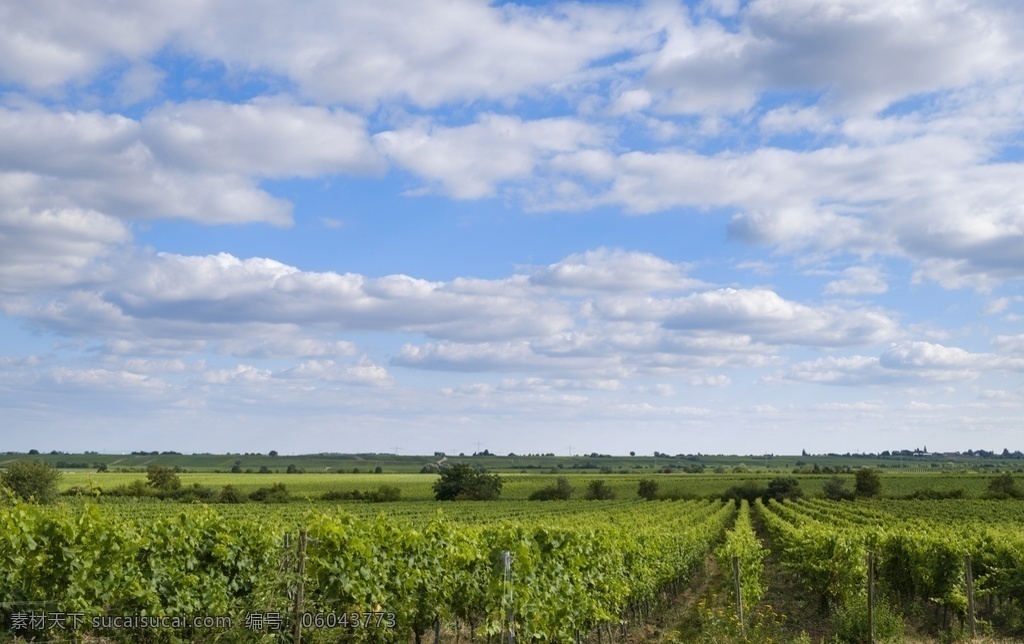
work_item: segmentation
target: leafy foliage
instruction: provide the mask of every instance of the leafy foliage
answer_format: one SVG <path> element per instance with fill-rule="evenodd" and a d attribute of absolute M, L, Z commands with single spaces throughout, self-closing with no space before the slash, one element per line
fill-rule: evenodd
<path fill-rule="evenodd" d="M 849 500 L 854 498 L 854 493 L 846 488 L 846 480 L 838 476 L 832 476 L 823 486 L 823 492 L 826 498 L 833 500 Z"/>
<path fill-rule="evenodd" d="M 569 482 L 567 477 L 562 476 L 557 478 L 555 483 L 535 491 L 529 496 L 529 500 L 566 500 L 570 499 L 574 491 Z"/>
<path fill-rule="evenodd" d="M 882 485 L 880 477 L 877 471 L 872 468 L 860 468 L 855 475 L 855 487 L 854 492 L 857 497 L 864 497 L 868 498 L 880 495 Z"/>
<path fill-rule="evenodd" d="M 8 489 L 23 500 L 41 503 L 49 503 L 56 498 L 58 491 L 58 484 L 61 478 L 61 472 L 50 465 L 39 461 L 17 461 L 9 465 L 0 475 L 0 484 Z"/>
<path fill-rule="evenodd" d="M 766 499 L 785 500 L 794 500 L 803 496 L 799 481 L 793 477 L 776 477 L 769 482 L 764 498 Z"/>
<path fill-rule="evenodd" d="M 350 500 L 360 500 L 374 503 L 399 501 L 401 497 L 401 490 L 397 486 L 387 485 L 380 485 L 377 490 L 366 491 L 354 490 L 345 492 L 339 491 L 330 491 L 323 494 L 321 498 L 327 501 Z"/>
<path fill-rule="evenodd" d="M 589 500 L 609 500 L 614 499 L 616 495 L 614 491 L 604 480 L 598 479 L 589 482 L 586 497 Z"/>
<path fill-rule="evenodd" d="M 155 489 L 166 492 L 179 489 L 181 485 L 180 479 L 175 471 L 171 468 L 156 465 L 148 468 L 147 477 L 149 485 Z"/>
<path fill-rule="evenodd" d="M 489 474 L 466 463 L 457 463 L 442 470 L 438 479 L 433 486 L 436 500 L 492 500 L 499 497 L 502 485 L 502 478 L 495 474 Z"/>
<path fill-rule="evenodd" d="M 657 497 L 658 487 L 658 482 L 650 479 L 643 479 L 639 481 L 638 488 L 638 496 L 643 499 L 648 500 L 653 500 Z"/>
<path fill-rule="evenodd" d="M 1024 498 L 1024 490 L 1015 480 L 1012 474 L 1007 472 L 992 479 L 989 484 L 984 498 L 1002 499 L 1015 498 Z"/>
<path fill-rule="evenodd" d="M 286 487 L 283 483 L 276 483 L 268 487 L 261 487 L 250 494 L 249 498 L 254 501 L 269 503 L 286 503 L 292 499 Z"/>
<path fill-rule="evenodd" d="M 756 481 L 748 480 L 740 484 L 729 487 L 720 497 L 724 500 L 732 500 L 738 504 L 742 501 L 746 501 L 750 503 L 765 496 L 767 492 L 767 488 Z"/>

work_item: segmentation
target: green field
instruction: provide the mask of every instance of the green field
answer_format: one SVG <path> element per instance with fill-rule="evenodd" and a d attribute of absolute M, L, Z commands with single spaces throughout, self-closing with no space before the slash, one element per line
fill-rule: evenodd
<path fill-rule="evenodd" d="M 731 487 L 750 481 L 765 483 L 778 476 L 791 476 L 797 479 L 804 494 L 817 495 L 831 475 L 813 475 L 770 472 L 755 472 L 743 474 L 662 474 L 657 472 L 617 474 L 604 474 L 572 470 L 558 474 L 542 473 L 523 474 L 516 472 L 503 474 L 502 499 L 526 500 L 533 491 L 553 483 L 558 476 L 566 476 L 580 495 L 591 480 L 603 480 L 614 490 L 619 498 L 635 498 L 640 479 L 652 479 L 658 482 L 661 493 L 682 497 L 704 497 L 721 494 Z M 299 473 L 293 474 L 238 474 L 207 472 L 188 472 L 179 474 L 183 486 L 199 485 L 217 488 L 230 485 L 245 493 L 277 483 L 284 483 L 291 494 L 299 499 L 318 499 L 326 492 L 341 492 L 373 490 L 382 485 L 398 486 L 403 500 L 424 501 L 433 499 L 432 485 L 439 477 L 435 474 L 402 473 L 362 474 Z M 977 498 L 985 491 L 994 474 L 972 472 L 882 472 L 883 496 L 902 497 L 921 490 L 947 491 L 963 490 L 965 498 Z M 61 489 L 81 488 L 107 490 L 136 481 L 146 481 L 146 475 L 141 472 L 98 472 L 67 469 L 62 475 Z M 842 474 L 842 478 L 847 479 L 852 488 L 853 474 Z"/>

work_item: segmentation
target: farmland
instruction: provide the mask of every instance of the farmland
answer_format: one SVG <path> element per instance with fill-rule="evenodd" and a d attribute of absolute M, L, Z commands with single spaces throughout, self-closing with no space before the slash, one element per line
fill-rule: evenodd
<path fill-rule="evenodd" d="M 258 490 L 283 485 L 288 493 L 278 502 L 191 502 L 113 494 L 114 489 L 148 486 L 144 467 L 64 470 L 58 503 L 44 507 L 10 500 L 0 510 L 0 609 L 8 637 L 36 634 L 60 641 L 87 634 L 124 642 L 153 637 L 158 641 L 289 641 L 298 625 L 304 641 L 458 641 L 516 632 L 520 640 L 579 641 L 860 641 L 866 627 L 868 555 L 874 558 L 873 612 L 877 635 L 909 632 L 916 642 L 968 636 L 972 614 L 976 631 L 1010 642 L 1024 639 L 1024 501 L 988 499 L 996 468 L 954 471 L 944 466 L 880 469 L 881 495 L 839 503 L 823 497 L 833 473 L 804 474 L 738 464 L 719 472 L 668 472 L 623 457 L 617 467 L 594 471 L 562 458 L 540 467 L 505 469 L 500 499 L 482 502 L 439 502 L 432 499 L 438 475 L 396 470 L 396 462 L 380 460 L 382 472 L 348 470 L 232 472 L 203 468 L 177 473 L 182 489 L 235 490 L 243 501 Z M 138 623 L 120 631 L 101 619 L 124 616 L 230 615 L 232 626 L 173 625 L 149 633 Z M 75 615 L 84 621 L 76 630 L 30 629 L 19 621 L 38 611 Z M 763 490 L 782 479 L 792 480 L 791 498 L 738 499 L 743 489 Z M 571 501 L 529 501 L 530 496 L 562 478 L 574 492 Z M 397 489 L 397 500 L 373 503 L 351 497 L 351 492 Z M 745 613 L 739 622 L 731 567 L 735 557 Z M 593 502 L 582 497 L 594 483 L 601 483 L 612 499 Z M 643 480 L 661 501 L 638 498 Z M 841 469 L 840 480 L 852 490 L 856 476 Z M 971 610 L 968 603 L 967 557 L 971 562 Z M 372 628 L 351 625 L 352 619 L 379 622 Z M 921 492 L 944 499 L 914 500 Z"/>

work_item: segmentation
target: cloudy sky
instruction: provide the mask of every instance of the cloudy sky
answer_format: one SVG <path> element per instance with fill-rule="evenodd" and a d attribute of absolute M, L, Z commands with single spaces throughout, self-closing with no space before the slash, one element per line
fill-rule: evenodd
<path fill-rule="evenodd" d="M 0 4 L 0 396 L 2 449 L 337 452 L 689 452 L 734 453 L 1024 448 L 1024 139 L 1024 8 L 1005 0 L 716 0 L 580 3 L 389 0 L 350 2 L 17 0 Z"/>

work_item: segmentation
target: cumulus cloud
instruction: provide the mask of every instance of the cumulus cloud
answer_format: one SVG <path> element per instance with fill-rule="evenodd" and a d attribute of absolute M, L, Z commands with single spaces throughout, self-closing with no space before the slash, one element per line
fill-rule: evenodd
<path fill-rule="evenodd" d="M 600 248 L 584 253 L 571 255 L 558 262 L 536 270 L 530 277 L 531 284 L 561 289 L 575 290 L 580 292 L 667 291 L 689 290 L 705 285 L 701 281 L 689 277 L 685 274 L 689 267 L 683 264 L 672 263 L 648 253 L 630 252 L 616 249 Z"/>
<path fill-rule="evenodd" d="M 383 100 L 405 99 L 425 108 L 452 101 L 496 100 L 526 92 L 583 81 L 589 67 L 606 57 L 653 45 L 648 40 L 652 29 L 648 16 L 626 7 L 564 5 L 548 8 L 507 4 L 495 6 L 472 0 L 459 0 L 455 2 L 392 0 L 361 6 L 333 3 L 321 0 L 298 7 L 285 7 L 268 2 L 215 3 L 204 17 L 204 30 L 183 34 L 187 45 L 206 56 L 255 69 L 266 69 L 292 79 L 305 95 L 330 103 L 340 102 L 368 106 Z"/>
<path fill-rule="evenodd" d="M 392 377 L 385 368 L 374 364 L 364 356 L 361 360 L 353 364 L 340 364 L 332 360 L 311 360 L 281 371 L 273 375 L 280 378 L 307 380 L 316 380 L 366 386 L 390 386 L 394 382 Z"/>
<path fill-rule="evenodd" d="M 143 390 L 162 390 L 168 386 L 164 380 L 147 375 L 124 370 L 90 369 L 75 369 L 64 367 L 55 367 L 50 374 L 55 384 L 81 388 Z"/>
<path fill-rule="evenodd" d="M 383 162 L 370 144 L 364 118 L 341 110 L 295 104 L 290 99 L 269 97 L 244 104 L 233 104 L 216 101 L 201 101 L 162 106 L 148 113 L 143 120 L 143 139 L 156 156 L 169 165 L 182 168 L 248 176 L 278 177 L 297 176 L 307 177 L 343 173 L 364 174 L 383 170 Z"/>
<path fill-rule="evenodd" d="M 824 292 L 828 295 L 855 295 L 878 294 L 887 292 L 888 286 L 880 269 L 876 267 L 862 266 L 855 266 L 843 270 L 841 279 L 830 281 L 825 287 Z"/>
<path fill-rule="evenodd" d="M 848 347 L 889 341 L 901 332 L 888 313 L 875 309 L 800 304 L 767 289 L 712 289 L 685 274 L 688 267 L 648 254 L 605 248 L 572 255 L 544 267 L 498 279 L 457 278 L 446 282 L 396 275 L 373 278 L 351 273 L 311 272 L 266 258 L 241 259 L 229 254 L 189 256 L 168 253 L 138 254 L 124 271 L 101 281 L 95 290 L 77 288 L 40 303 L 25 301 L 8 309 L 39 327 L 86 337 L 117 336 L 102 346 L 101 353 L 112 355 L 183 355 L 198 351 L 211 351 L 246 359 L 307 359 L 305 370 L 360 353 L 355 343 L 338 335 L 364 332 L 417 334 L 433 341 L 405 343 L 390 359 L 392 365 L 449 371 L 537 372 L 568 381 L 685 374 L 696 387 L 729 385 L 728 376 L 706 376 L 707 369 L 776 364 L 782 347 Z"/>
<path fill-rule="evenodd" d="M 893 344 L 878 357 L 860 355 L 845 357 L 827 357 L 795 364 L 779 376 L 766 378 L 764 382 L 803 382 L 840 385 L 875 385 L 900 383 L 962 381 L 975 379 L 988 371 L 1018 371 L 1024 368 L 1024 360 L 1004 357 L 986 353 L 972 353 L 960 348 L 919 341 L 904 341 Z"/>
<path fill-rule="evenodd" d="M 206 3 L 201 0 L 186 0 L 173 6 L 157 2 L 118 1 L 114 3 L 88 0 L 70 5 L 54 0 L 41 0 L 37 2 L 5 4 L 0 10 L 0 78 L 38 90 L 51 88 L 72 80 L 89 77 L 117 58 L 136 59 L 160 50 L 178 29 L 192 25 Z"/>
<path fill-rule="evenodd" d="M 380 172 L 384 163 L 371 146 L 363 119 L 343 111 L 297 105 L 285 99 L 263 99 L 239 106 L 210 100 L 157 108 L 140 121 L 121 116 L 90 112 L 59 112 L 33 106 L 17 109 L 0 107 L 0 136 L 6 141 L 0 156 L 0 180 L 22 204 L 37 209 L 75 207 L 125 219 L 184 218 L 207 223 L 236 223 L 262 221 L 280 225 L 290 223 L 291 205 L 272 196 L 257 185 L 256 177 L 272 178 Z"/>
<path fill-rule="evenodd" d="M 374 138 L 377 147 L 391 160 L 436 184 L 442 192 L 458 199 L 480 198 L 493 195 L 499 183 L 530 177 L 539 165 L 556 154 L 574 151 L 581 147 L 599 143 L 603 137 L 598 129 L 573 119 L 559 118 L 525 121 L 516 116 L 482 114 L 474 124 L 456 127 L 421 124 L 407 128 L 379 133 Z"/>
<path fill-rule="evenodd" d="M 697 293 L 680 298 L 653 301 L 620 299 L 599 301 L 597 305 L 607 315 L 622 319 L 661 319 L 666 328 L 681 330 L 711 330 L 752 336 L 762 342 L 773 344 L 798 344 L 806 346 L 837 346 L 875 343 L 893 337 L 898 327 L 885 313 L 867 309 L 848 309 L 829 306 L 813 307 L 786 300 L 773 291 L 766 289 L 737 289 L 727 288 Z"/>
<path fill-rule="evenodd" d="M 657 105 L 662 110 L 693 113 L 714 109 L 739 112 L 752 106 L 764 90 L 827 92 L 835 105 L 850 111 L 877 111 L 904 97 L 962 85 L 982 75 L 997 75 L 1017 58 L 1014 46 L 1014 21 L 997 2 L 953 2 L 928 5 L 927 10 L 912 0 L 880 4 L 858 0 L 840 2 L 759 0 L 749 3 L 741 12 L 739 29 L 728 30 L 714 20 L 693 22 L 684 17 L 677 18 L 667 30 L 667 39 L 650 68 L 643 84 L 659 93 Z"/>
<path fill-rule="evenodd" d="M 67 209 L 33 211 L 8 200 L 16 190 L 9 190 L 11 182 L 0 174 L 0 285 L 0 294 L 72 285 L 96 276 L 99 269 L 95 261 L 108 255 L 131 238 L 129 230 L 122 222 L 94 211 Z"/>
<path fill-rule="evenodd" d="M 215 369 L 205 372 L 202 377 L 204 383 L 216 385 L 243 384 L 252 384 L 268 382 L 272 375 L 269 369 L 262 369 L 252 365 L 244 364 L 239 364 L 233 368 L 227 369 Z"/>

